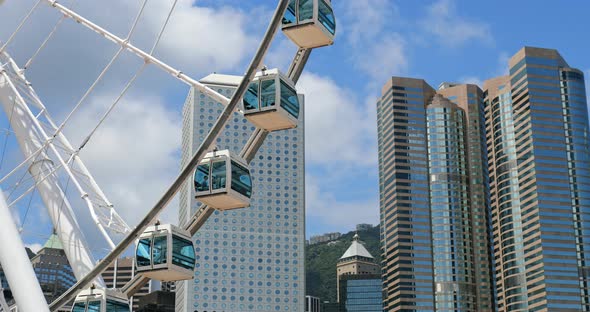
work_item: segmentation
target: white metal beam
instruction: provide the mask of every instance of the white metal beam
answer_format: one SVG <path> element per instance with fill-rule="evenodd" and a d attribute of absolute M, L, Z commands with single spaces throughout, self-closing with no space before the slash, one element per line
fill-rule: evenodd
<path fill-rule="evenodd" d="M 58 235 L 63 244 L 65 252 L 77 279 L 81 279 L 89 273 L 94 266 L 95 261 L 89 250 L 87 242 L 76 219 L 69 202 L 60 186 L 56 175 L 49 176 L 42 180 L 44 176 L 43 172 L 52 172 L 54 164 L 43 151 L 28 169 L 38 184 L 37 186 L 40 195 L 47 209 L 55 227 Z M 43 132 L 26 103 L 20 95 L 3 67 L 0 70 L 0 103 L 7 114 L 12 113 L 11 124 L 21 150 L 25 158 L 37 152 L 46 138 L 39 138 L 40 132 Z M 98 277 L 96 281 L 98 285 L 103 286 L 102 278 Z"/>
<path fill-rule="evenodd" d="M 260 45 L 257 50 L 242 80 L 238 86 L 235 93 L 222 112 L 206 137 L 185 167 L 181 171 L 171 185 L 154 206 L 132 231 L 103 259 L 102 259 L 86 277 L 80 280 L 73 286 L 56 300 L 50 304 L 50 310 L 55 311 L 66 303 L 74 298 L 77 293 L 88 285 L 92 279 L 99 276 L 107 267 L 114 260 L 137 238 L 169 203 L 192 173 L 197 164 L 201 161 L 232 115 L 241 99 L 247 90 L 263 60 L 268 50 L 290 0 L 280 0 Z"/>
<path fill-rule="evenodd" d="M 49 312 L 48 306 L 36 276 L 35 272 L 32 267 L 19 233 L 5 200 L 2 190 L 0 190 L 0 235 L 3 239 L 0 245 L 0 262 L 9 284 L 14 297 L 19 308 L 23 311 Z M 2 307 L 4 311 L 8 311 L 5 302 Z"/>
<path fill-rule="evenodd" d="M 44 0 L 47 2 L 53 7 L 59 10 L 63 15 L 73 19 L 80 24 L 86 27 L 138 56 L 147 63 L 153 64 L 183 82 L 198 89 L 203 93 L 225 106 L 229 104 L 230 100 L 221 94 L 192 78 L 181 71 L 176 69 L 155 57 L 149 53 L 142 50 L 134 46 L 127 40 L 121 38 L 111 33 L 105 29 L 97 25 L 68 8 L 54 0 Z"/>

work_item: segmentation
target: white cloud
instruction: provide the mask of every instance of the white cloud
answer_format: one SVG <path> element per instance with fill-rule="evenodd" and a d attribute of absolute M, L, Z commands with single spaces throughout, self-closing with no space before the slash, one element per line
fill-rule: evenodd
<path fill-rule="evenodd" d="M 343 22 L 339 22 L 339 32 L 344 35 L 351 47 L 349 55 L 355 67 L 368 76 L 367 87 L 373 91 L 392 75 L 399 75 L 406 71 L 409 63 L 407 53 L 407 40 L 399 33 L 391 30 L 393 24 L 399 24 L 400 16 L 398 7 L 390 0 L 376 0 L 372 1 L 344 1 L 341 9 Z"/>
<path fill-rule="evenodd" d="M 299 81 L 298 90 L 306 96 L 306 104 L 305 108 L 307 159 L 316 164 L 355 163 L 361 162 L 366 159 L 376 159 L 376 151 L 368 148 L 375 139 L 369 129 L 374 125 L 373 117 L 367 115 L 367 111 L 358 102 L 350 91 L 342 88 L 329 78 L 310 73 L 304 73 Z M 338 155 L 337 159 L 332 155 Z"/>
<path fill-rule="evenodd" d="M 394 33 L 382 38 L 382 40 L 376 42 L 372 46 L 355 56 L 355 64 L 364 72 L 369 76 L 368 85 L 372 87 L 380 86 L 385 83 L 386 79 L 394 75 L 401 75 L 408 69 L 408 58 L 406 52 L 406 42 L 401 35 Z"/>
<path fill-rule="evenodd" d="M 508 63 L 511 56 L 510 54 L 504 51 L 501 51 L 499 55 L 497 63 L 497 69 L 494 75 L 502 76 L 507 75 L 509 75 Z"/>
<path fill-rule="evenodd" d="M 257 44 L 256 39 L 246 32 L 248 28 L 249 16 L 229 6 L 224 6 L 218 9 L 194 6 L 192 0 L 183 0 L 179 3 L 166 31 L 166 34 L 159 49 L 161 55 L 167 59 L 174 60 L 175 63 L 183 64 L 185 68 L 203 68 L 207 71 L 233 69 L 241 62 L 243 57 Z M 168 11 L 170 5 L 168 1 L 155 1 L 144 19 L 153 33 L 159 32 L 163 19 L 163 13 Z"/>
<path fill-rule="evenodd" d="M 483 87 L 483 82 L 481 79 L 481 78 L 474 76 L 467 76 L 459 79 L 460 82 L 466 84 L 473 84 Z"/>
<path fill-rule="evenodd" d="M 34 244 L 25 244 L 25 247 L 27 247 L 33 251 L 34 253 L 38 253 L 42 248 L 43 246 L 41 244 L 37 243 L 32 243 Z"/>
<path fill-rule="evenodd" d="M 132 226 L 150 209 L 179 171 L 179 154 L 181 130 L 181 103 L 189 88 L 150 65 L 134 87 L 80 155 L 108 197 L 125 220 Z M 214 8 L 194 6 L 192 0 L 180 0 L 156 53 L 159 58 L 197 78 L 213 71 L 230 71 L 240 67 L 256 47 L 264 22 L 272 12 L 258 9 L 259 21 L 253 25 L 248 14 L 229 5 L 221 5 Z M 59 122 L 71 109 L 115 52 L 117 46 L 71 20 L 66 20 L 27 72 L 28 77 L 47 106 L 49 111 Z M 123 87 L 123 83 L 143 62 L 125 51 L 66 129 L 66 133 L 76 147 Z M 120 36 L 125 37 L 141 2 L 137 1 L 83 1 L 76 4 L 76 11 L 97 24 Z M 9 47 L 9 51 L 21 65 L 33 54 L 60 16 L 57 10 L 42 4 Z M 131 43 L 145 50 L 150 49 L 171 5 L 170 1 L 149 1 Z M 6 2 L 0 11 L 0 40 L 6 40 L 23 16 L 34 4 L 36 0 Z M 95 237 L 97 233 L 75 190 L 70 199 L 75 209 L 81 212 L 80 222 L 92 244 L 103 240 Z M 164 221 L 177 223 L 177 204 L 172 202 L 161 217 Z M 172 102 L 164 101 L 163 97 L 176 99 Z M 278 47 L 279 55 L 287 48 Z M 117 18 L 113 18 L 112 12 L 117 12 Z"/>
<path fill-rule="evenodd" d="M 354 45 L 362 45 L 363 42 L 372 41 L 382 32 L 385 27 L 389 25 L 399 17 L 397 6 L 391 0 L 374 0 L 370 1 L 344 1 L 343 18 L 345 22 L 339 23 L 339 32 L 346 34 L 349 41 Z"/>
<path fill-rule="evenodd" d="M 287 73 L 291 62 L 297 50 L 296 46 L 288 39 L 283 38 L 274 42 L 266 56 L 264 62 L 268 69 L 275 68 L 279 68 L 283 73 Z"/>
<path fill-rule="evenodd" d="M 193 6 L 192 0 L 180 0 L 156 52 L 157 57 L 170 65 L 198 78 L 215 71 L 232 71 L 251 55 L 261 31 L 253 28 L 246 12 L 240 11 L 229 5 L 212 8 Z M 63 23 L 27 73 L 29 78 L 36 86 L 46 102 L 72 103 L 77 100 L 114 54 L 118 46 L 69 19 Z M 75 9 L 83 16 L 121 37 L 126 36 L 140 5 L 140 1 L 89 1 L 77 2 Z M 58 11 L 43 3 L 8 48 L 22 65 L 36 50 L 60 16 Z M 131 43 L 147 51 L 151 48 L 170 8 L 171 1 L 149 1 L 132 39 Z M 0 11 L 0 40 L 5 40 L 12 33 L 20 19 L 37 1 L 24 0 L 7 2 Z M 126 51 L 100 84 L 107 90 L 114 87 L 120 88 L 123 80 L 141 65 L 142 60 Z M 180 83 L 167 74 L 162 76 L 151 75 L 140 80 L 141 86 L 156 92 Z M 70 105 L 60 105 L 59 107 L 67 111 Z M 118 18 L 112 18 L 112 12 L 117 12 Z M 62 92 L 65 87 L 70 92 Z M 55 108 L 49 110 L 55 113 Z"/>
<path fill-rule="evenodd" d="M 481 41 L 487 43 L 494 42 L 489 25 L 478 21 L 469 20 L 461 16 L 456 12 L 456 8 L 454 0 L 438 0 L 427 8 L 427 14 L 424 19 L 419 22 L 423 29 L 438 39 L 439 42 L 444 45 L 454 47 L 460 46 L 470 41 Z"/>
<path fill-rule="evenodd" d="M 350 91 L 340 86 L 329 78 L 310 73 L 303 73 L 297 89 L 306 95 L 305 117 L 306 123 L 306 210 L 307 220 L 320 221 L 325 230 L 338 230 L 349 229 L 359 222 L 374 223 L 379 221 L 378 195 L 375 189 L 376 182 L 371 179 L 377 175 L 376 129 L 375 98 L 369 97 L 362 103 Z"/>
<path fill-rule="evenodd" d="M 483 88 L 483 83 L 485 80 L 493 78 L 499 76 L 503 76 L 508 75 L 508 62 L 511 56 L 507 52 L 503 51 L 499 53 L 497 60 L 496 68 L 493 68 L 483 80 L 480 76 L 470 75 L 465 75 L 458 79 L 458 82 L 470 84 L 475 84 Z"/>
<path fill-rule="evenodd" d="M 332 192 L 326 192 L 321 186 L 326 182 L 322 178 L 307 173 L 306 178 L 306 215 L 308 219 L 319 219 L 327 226 L 334 230 L 351 229 L 357 224 L 362 223 L 367 223 L 374 224 L 379 222 L 379 200 L 377 194 L 370 194 L 375 196 L 365 197 L 359 200 L 344 200 L 338 199 Z M 320 233 L 310 233 L 314 235 Z"/>
<path fill-rule="evenodd" d="M 150 209 L 179 171 L 178 156 L 181 134 L 181 122 L 179 114 L 169 110 L 163 100 L 157 97 L 144 97 L 134 96 L 127 100 L 123 100 L 81 153 L 81 157 L 124 219 L 132 226 Z M 104 111 L 104 104 L 112 102 L 113 95 L 96 96 L 68 127 L 68 135 L 74 142 L 80 142 L 82 138 L 96 122 L 98 118 Z M 176 205 L 169 205 L 166 210 L 168 214 L 172 213 L 172 218 L 167 217 L 167 222 L 175 222 L 174 214 L 177 210 Z"/>

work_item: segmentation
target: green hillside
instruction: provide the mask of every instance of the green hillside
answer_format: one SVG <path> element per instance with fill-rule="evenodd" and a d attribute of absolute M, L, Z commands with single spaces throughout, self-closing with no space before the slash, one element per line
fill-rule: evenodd
<path fill-rule="evenodd" d="M 337 294 L 336 285 L 336 265 L 338 260 L 348 248 L 356 231 L 352 231 L 343 235 L 339 240 L 329 243 L 323 243 L 306 246 L 306 295 L 319 297 L 321 301 L 326 301 L 335 302 Z M 380 264 L 381 255 L 379 249 L 380 240 L 379 227 L 375 226 L 369 230 L 358 232 L 361 240 L 367 249 Z"/>

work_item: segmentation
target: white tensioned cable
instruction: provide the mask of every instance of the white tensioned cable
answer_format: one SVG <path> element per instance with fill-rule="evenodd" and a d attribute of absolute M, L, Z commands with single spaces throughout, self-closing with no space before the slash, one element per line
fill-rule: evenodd
<path fill-rule="evenodd" d="M 153 54 L 159 43 L 166 28 L 168 24 L 172 14 L 177 4 L 178 0 L 175 0 L 171 8 L 163 25 L 154 44 L 151 49 L 149 55 L 153 55 Z"/>
<path fill-rule="evenodd" d="M 62 13 L 73 19 L 80 24 L 112 42 L 125 48 L 140 58 L 155 65 L 162 70 L 188 85 L 196 88 L 209 97 L 225 106 L 226 106 L 230 103 L 229 99 L 216 91 L 178 70 L 129 43 L 129 42 L 113 34 L 78 14 L 72 10 L 62 5 L 55 0 L 45 0 L 53 7 Z"/>
<path fill-rule="evenodd" d="M 0 180 L 0 184 L 4 181 L 34 157 L 41 153 L 42 150 L 50 144 L 61 131 L 76 110 L 80 107 L 82 103 L 96 85 L 102 78 L 106 72 L 122 52 L 123 48 L 120 48 L 119 50 L 104 69 L 76 106 L 63 123 L 58 127 L 57 127 L 51 138 L 42 144 L 40 148 L 23 161 L 15 168 L 1 179 Z M 147 0 L 144 0 L 141 7 L 127 36 L 128 40 L 133 34 L 140 18 L 146 6 Z M 50 38 L 62 20 L 60 19 L 52 32 L 42 44 L 33 57 L 40 51 Z M 23 25 L 34 10 L 42 0 L 40 0 L 21 23 Z M 65 19 L 67 16 L 63 14 L 62 19 Z M 19 28 L 15 32 L 11 38 L 17 33 Z M 35 101 L 40 101 L 36 97 Z M 0 51 L 0 54 L 2 51 L 3 47 Z M 44 113 L 43 111 L 38 114 Z"/>
<path fill-rule="evenodd" d="M 52 37 L 57 30 L 61 24 L 66 18 L 66 17 L 67 16 L 63 15 L 62 16 L 58 21 L 51 32 L 49 34 L 33 55 L 32 55 L 23 67 L 23 71 L 24 70 L 28 69 L 34 60 L 37 56 L 43 49 Z"/>
<path fill-rule="evenodd" d="M 49 41 L 53 36 L 61 24 L 68 16 L 62 14 L 62 15 L 52 30 L 48 35 L 43 42 L 36 51 L 23 66 L 23 70 L 28 69 L 34 60 L 38 55 L 45 47 Z M 141 16 L 147 2 L 148 1 L 144 1 L 129 33 L 128 38 L 132 35 L 137 25 L 137 22 L 140 17 Z M 76 0 L 73 0 L 71 4 L 72 8 Z"/>
<path fill-rule="evenodd" d="M 10 44 L 13 39 L 14 39 L 16 35 L 28 20 L 32 14 L 36 9 L 42 1 L 43 0 L 38 0 L 38 1 L 31 9 L 28 13 L 23 19 L 9 38 L 0 49 L 0 54 L 4 51 L 8 44 Z"/>
<path fill-rule="evenodd" d="M 63 14 L 62 16 L 55 25 L 51 32 L 48 35 L 36 51 L 29 59 L 25 64 L 22 69 L 25 70 L 29 68 L 33 61 L 37 56 L 45 47 L 49 41 L 53 36 L 61 24 L 67 17 Z M 72 0 L 71 4 L 73 8 L 73 6 L 76 0 Z"/>
<path fill-rule="evenodd" d="M 35 189 L 31 194 L 31 195 L 28 202 L 26 211 L 25 211 L 24 215 L 21 220 L 21 223 L 19 229 L 19 233 L 22 233 L 23 229 L 24 231 L 24 226 L 26 222 L 27 218 L 29 214 L 33 199 L 35 195 Z"/>
<path fill-rule="evenodd" d="M 0 170 L 1 170 L 3 165 L 5 154 L 9 136 L 10 136 L 11 131 L 10 133 L 12 119 L 14 112 L 16 101 L 17 100 L 13 100 L 13 103 L 11 111 L 9 118 L 9 127 L 7 131 L 5 136 L 2 150 L 2 154 L 0 160 Z"/>
<path fill-rule="evenodd" d="M 116 99 L 102 117 L 94 128 L 88 135 L 80 145 L 77 152 L 84 148 L 84 147 L 116 106 L 127 92 L 149 63 L 145 62 L 141 67 L 129 81 Z M 167 26 L 178 1 L 179 0 L 175 0 L 160 31 L 154 44 L 151 49 L 149 55 L 153 55 L 158 45 Z"/>
<path fill-rule="evenodd" d="M 111 60 L 104 68 L 91 86 L 90 86 L 82 97 L 65 119 L 56 130 L 51 137 L 56 137 L 60 133 L 76 111 L 78 110 L 97 85 L 102 79 L 106 73 L 118 58 L 125 48 L 124 45 L 120 47 Z M 145 7 L 147 0 L 144 0 L 142 5 L 130 30 L 125 41 L 128 43 L 136 27 Z"/>
<path fill-rule="evenodd" d="M 18 197 L 8 204 L 9 207 L 11 207 L 26 196 L 28 194 L 34 190 L 38 185 L 42 183 L 49 177 L 55 174 L 57 171 L 63 167 L 63 164 L 60 163 L 60 164 L 54 167 L 49 173 L 45 175 L 40 179 L 35 181 L 34 185 L 30 187 Z M 66 164 L 70 164 L 73 158 L 73 154 L 66 162 Z"/>
<path fill-rule="evenodd" d="M 145 61 L 142 66 L 129 81 L 116 99 L 102 117 L 97 124 L 72 155 L 72 157 L 76 157 L 79 152 L 84 148 L 91 138 L 117 105 L 149 63 Z M 150 55 L 155 51 L 166 28 L 177 3 L 177 0 L 175 0 L 160 31 L 154 44 L 151 50 Z M 91 215 L 105 238 L 111 247 L 114 248 L 115 246 L 103 227 L 95 211 L 95 207 L 92 205 L 88 205 Z M 132 34 L 141 13 L 141 10 L 130 33 Z M 111 209 L 110 213 L 111 222 L 113 217 L 113 212 Z M 121 219 L 120 221 L 124 223 Z M 143 8 L 145 6 L 145 2 Z"/>
<path fill-rule="evenodd" d="M 113 103 L 105 113 L 94 128 L 84 140 L 76 151 L 71 155 L 74 157 L 84 148 L 94 134 L 110 114 L 115 107 L 120 101 L 149 63 L 145 61 L 142 66 L 128 82 L 122 91 Z M 171 16 L 177 4 L 177 0 L 175 0 L 159 33 L 149 54 L 152 55 L 156 49 L 168 24 Z M 95 211 L 95 207 L 92 205 L 88 205 L 91 215 L 105 238 L 111 247 L 114 248 L 114 244 L 106 232 Z M 113 217 L 113 211 L 111 207 L 110 215 L 111 214 L 109 222 L 112 222 Z M 110 223 L 106 225 L 110 227 Z M 128 227 L 125 223 L 124 226 Z M 124 223 L 121 219 L 120 221 Z"/>

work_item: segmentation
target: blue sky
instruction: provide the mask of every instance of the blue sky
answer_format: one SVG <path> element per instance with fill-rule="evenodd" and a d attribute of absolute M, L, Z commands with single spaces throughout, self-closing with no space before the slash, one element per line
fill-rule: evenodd
<path fill-rule="evenodd" d="M 334 0 L 338 31 L 335 45 L 314 51 L 297 89 L 306 94 L 306 154 L 307 236 L 333 231 L 347 232 L 358 223 L 379 223 L 375 102 L 386 79 L 393 75 L 422 78 L 435 86 L 444 81 L 477 83 L 506 72 L 508 58 L 524 45 L 557 48 L 570 65 L 590 74 L 590 44 L 588 40 L 590 1 L 468 1 L 464 0 L 408 1 L 375 0 L 365 1 Z M 178 172 L 180 149 L 181 109 L 189 87 L 152 67 L 147 70 L 82 155 L 99 183 L 131 226 L 149 208 Z M 239 74 L 244 71 L 274 9 L 275 1 L 204 0 L 200 1 L 181 0 L 157 53 L 158 57 L 198 79 L 211 72 Z M 56 119 L 62 120 L 117 49 L 114 45 L 69 21 L 64 24 L 26 74 Z M 72 142 L 80 142 L 85 132 L 142 63 L 127 53 L 122 56 L 65 131 Z M 76 8 L 81 14 L 121 36 L 126 33 L 140 2 L 114 1 L 82 2 Z M 39 9 L 8 48 L 21 65 L 31 56 L 60 16 L 46 5 Z M 150 2 L 132 40 L 139 47 L 148 50 L 169 8 L 168 1 Z M 37 206 L 27 214 L 23 235 L 27 244 L 40 244 L 52 228 L 42 206 L 33 198 Z M 6 40 L 21 18 L 36 0 L 7 0 L 0 10 L 0 40 Z M 286 70 L 296 47 L 279 32 L 265 61 L 265 65 Z M 100 253 L 104 251 L 104 244 L 90 225 L 86 235 Z M 19 151 L 10 141 L 8 164 L 18 164 Z M 28 205 L 23 204 L 14 209 L 15 218 L 23 219 Z M 175 221 L 176 202 L 161 218 Z M 81 224 L 90 224 L 87 212 L 79 208 Z M 121 12 L 116 19 L 103 8 L 107 2 L 113 12 Z M 2 117 L 2 128 L 6 128 L 6 118 Z M 0 169 L 5 174 L 9 165 Z"/>

